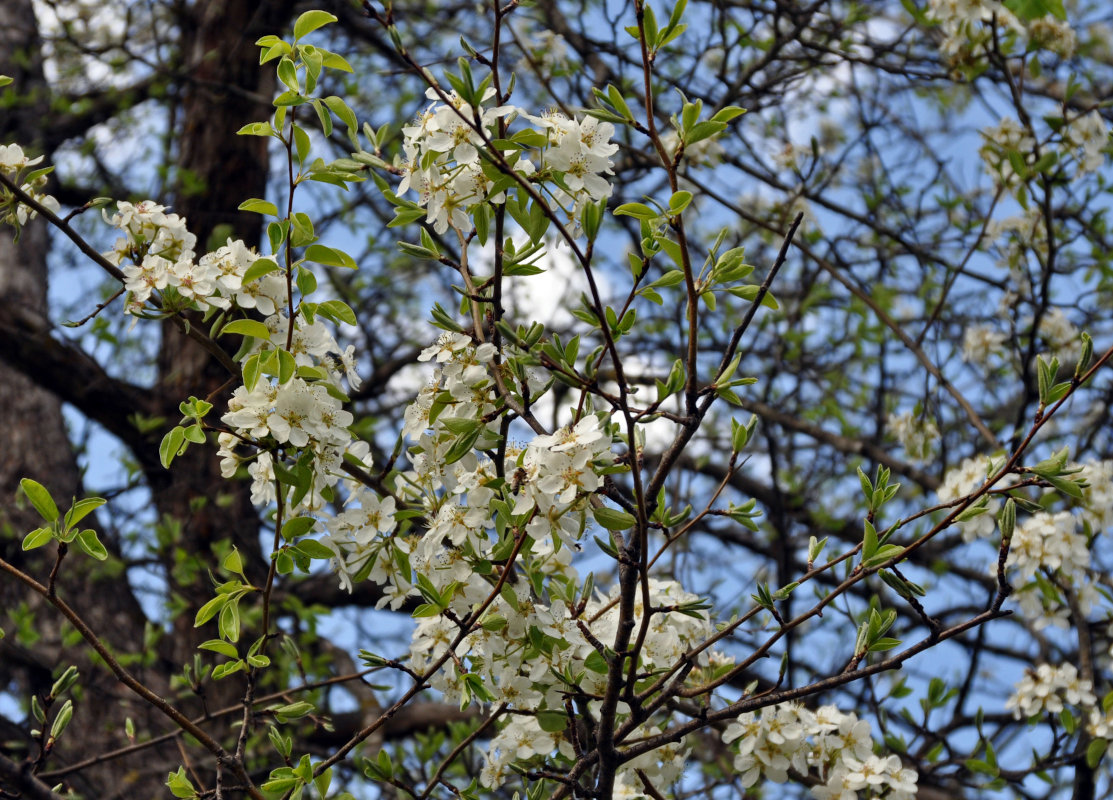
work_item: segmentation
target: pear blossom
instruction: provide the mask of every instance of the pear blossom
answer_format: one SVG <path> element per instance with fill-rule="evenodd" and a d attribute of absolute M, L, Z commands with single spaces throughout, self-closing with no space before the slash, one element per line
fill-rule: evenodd
<path fill-rule="evenodd" d="M 1015 691 L 1004 707 L 1011 710 L 1017 719 L 1030 718 L 1043 713 L 1058 714 L 1067 704 L 1087 710 L 1093 707 L 1097 701 L 1092 691 L 1092 682 L 1079 677 L 1077 668 L 1071 662 L 1056 666 L 1043 663 L 1034 670 L 1028 669 L 1023 678 L 1015 684 Z"/>
<path fill-rule="evenodd" d="M 1003 332 L 998 331 L 987 325 L 971 325 L 966 328 L 963 336 L 962 355 L 963 361 L 979 365 L 987 364 L 991 356 L 1001 352 L 1007 337 Z"/>
<path fill-rule="evenodd" d="M 914 461 L 923 462 L 930 459 L 939 441 L 939 430 L 932 420 L 922 415 L 914 415 L 911 411 L 900 414 L 893 413 L 889 415 L 887 426 L 890 432 L 899 440 L 909 459 Z"/>
<path fill-rule="evenodd" d="M 989 459 L 983 454 L 964 460 L 960 466 L 947 472 L 941 485 L 937 490 L 937 497 L 941 503 L 951 503 L 970 494 L 979 488 L 986 482 Z M 992 535 L 995 528 L 995 516 L 1001 505 L 1001 501 L 995 497 L 990 497 L 985 506 L 986 510 L 980 515 L 957 523 L 962 533 L 964 541 L 969 542 Z"/>

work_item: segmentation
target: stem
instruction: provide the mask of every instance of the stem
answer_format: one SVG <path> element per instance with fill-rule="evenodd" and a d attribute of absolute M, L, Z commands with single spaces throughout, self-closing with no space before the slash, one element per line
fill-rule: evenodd
<path fill-rule="evenodd" d="M 267 800 L 251 780 L 243 764 L 225 750 L 221 745 L 189 718 L 138 680 L 122 665 L 78 614 L 61 598 L 51 595 L 46 587 L 0 557 L 0 571 L 4 571 L 44 598 L 64 616 L 93 648 L 120 682 L 145 701 L 170 719 L 181 729 L 192 736 L 222 764 L 230 768 L 243 783 L 253 800 Z"/>

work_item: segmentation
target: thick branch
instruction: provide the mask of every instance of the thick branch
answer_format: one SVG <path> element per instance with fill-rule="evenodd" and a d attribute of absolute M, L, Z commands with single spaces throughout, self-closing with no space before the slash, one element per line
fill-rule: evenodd
<path fill-rule="evenodd" d="M 16 304 L 0 304 L 0 360 L 23 373 L 39 385 L 75 406 L 81 413 L 104 427 L 128 446 L 145 469 L 159 466 L 157 444 L 138 430 L 129 418 L 136 412 L 147 412 L 152 408 L 148 390 L 111 377 L 86 353 L 74 344 L 56 339 L 51 334 L 51 328 L 45 319 L 31 310 Z"/>
<path fill-rule="evenodd" d="M 18 790 L 20 796 L 29 800 L 66 800 L 63 796 L 52 791 L 50 787 L 34 776 L 30 770 L 31 764 L 26 762 L 21 765 L 0 753 L 0 782 Z"/>

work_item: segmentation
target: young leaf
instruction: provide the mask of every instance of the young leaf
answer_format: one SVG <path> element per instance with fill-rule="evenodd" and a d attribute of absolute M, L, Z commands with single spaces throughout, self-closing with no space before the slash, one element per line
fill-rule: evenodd
<path fill-rule="evenodd" d="M 91 529 L 84 529 L 76 537 L 76 544 L 88 555 L 99 561 L 103 561 L 107 559 L 108 554 L 106 549 L 97 537 L 96 533 Z"/>
<path fill-rule="evenodd" d="M 636 523 L 636 518 L 632 515 L 624 511 L 604 506 L 597 508 L 593 508 L 592 512 L 596 520 L 601 526 L 610 530 L 625 530 L 633 527 Z"/>
<path fill-rule="evenodd" d="M 337 21 L 338 18 L 334 15 L 325 11 L 319 10 L 309 10 L 299 16 L 294 25 L 294 35 L 295 41 L 299 40 L 313 31 L 325 25 Z"/>
<path fill-rule="evenodd" d="M 59 513 L 57 506 L 46 488 L 34 480 L 24 477 L 20 482 L 20 486 L 39 514 L 48 522 L 53 522 L 57 520 Z"/>
<path fill-rule="evenodd" d="M 257 320 L 247 319 L 239 319 L 229 322 L 223 329 L 221 334 L 238 334 L 251 337 L 265 341 L 270 339 L 271 333 L 267 326 Z"/>

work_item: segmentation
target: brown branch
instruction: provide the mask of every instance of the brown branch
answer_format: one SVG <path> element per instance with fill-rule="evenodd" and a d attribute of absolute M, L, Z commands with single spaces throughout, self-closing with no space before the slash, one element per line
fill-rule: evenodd
<path fill-rule="evenodd" d="M 126 282 L 126 277 L 120 269 L 109 261 L 91 245 L 66 221 L 58 216 L 24 191 L 5 174 L 0 173 L 0 184 L 10 191 L 19 202 L 31 208 L 69 238 L 83 254 L 122 284 Z M 186 335 L 197 342 L 231 374 L 238 375 L 241 370 L 231 357 L 219 344 L 179 315 L 170 317 Z"/>
<path fill-rule="evenodd" d="M 167 717 L 185 732 L 192 736 L 224 765 L 232 769 L 245 784 L 248 792 L 254 800 L 266 800 L 265 796 L 254 785 L 243 764 L 235 760 L 219 743 L 184 714 L 138 680 L 123 666 L 79 615 L 61 598 L 51 595 L 48 588 L 0 558 L 0 570 L 7 573 L 44 598 L 66 618 L 97 653 L 120 682 L 146 702 Z"/>
<path fill-rule="evenodd" d="M 63 796 L 56 793 L 31 772 L 31 762 L 20 764 L 0 753 L 0 781 L 19 790 L 20 796 L 29 800 L 67 800 Z"/>
<path fill-rule="evenodd" d="M 136 412 L 152 411 L 152 398 L 148 390 L 112 377 L 90 356 L 74 343 L 53 338 L 50 324 L 40 315 L 20 304 L 0 304 L 0 360 L 22 373 L 40 386 L 75 406 L 82 414 L 100 424 L 127 445 L 146 470 L 160 466 L 156 442 L 140 432 L 129 418 Z"/>

